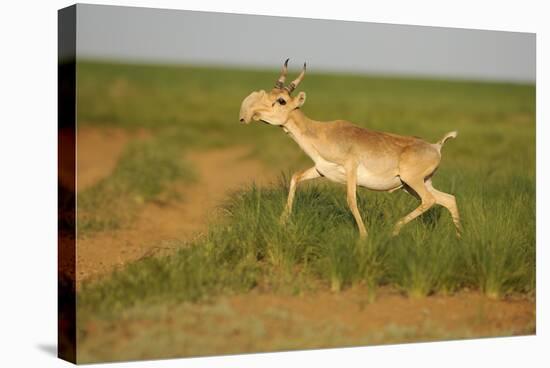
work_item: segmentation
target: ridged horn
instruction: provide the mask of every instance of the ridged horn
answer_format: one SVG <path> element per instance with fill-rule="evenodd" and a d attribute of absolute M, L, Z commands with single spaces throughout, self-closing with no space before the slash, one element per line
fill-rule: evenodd
<path fill-rule="evenodd" d="M 283 66 L 280 77 L 279 78 L 275 84 L 275 88 L 282 89 L 284 88 L 284 84 L 288 70 L 288 63 L 289 59 L 287 58 Z"/>
<path fill-rule="evenodd" d="M 299 84 L 303 79 L 305 75 L 306 69 L 306 63 L 304 63 L 302 72 L 300 74 L 295 80 L 291 82 L 288 86 L 284 87 L 289 93 L 292 93 L 293 91 Z"/>

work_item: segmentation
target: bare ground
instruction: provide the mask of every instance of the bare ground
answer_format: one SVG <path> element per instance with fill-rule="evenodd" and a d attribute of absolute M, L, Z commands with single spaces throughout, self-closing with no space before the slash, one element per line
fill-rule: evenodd
<path fill-rule="evenodd" d="M 319 292 L 298 296 L 265 294 L 256 292 L 217 299 L 211 303 L 192 304 L 188 303 L 153 308 L 148 312 L 129 310 L 121 321 L 90 321 L 83 330 L 79 354 L 83 361 L 149 359 L 188 356 L 353 346 L 485 337 L 523 335 L 535 333 L 535 301 L 527 298 L 492 300 L 476 292 L 463 292 L 450 296 L 434 296 L 416 299 L 406 297 L 392 289 L 381 289 L 375 302 L 369 303 L 366 298 L 367 291 L 360 287 L 340 293 Z"/>
<path fill-rule="evenodd" d="M 449 296 L 432 296 L 418 299 L 408 298 L 391 289 L 379 289 L 375 302 L 369 302 L 367 289 L 358 287 L 338 293 L 324 291 L 296 296 L 280 295 L 259 291 L 215 299 L 209 302 L 153 306 L 146 310 L 127 310 L 121 320 L 91 320 L 84 326 L 79 326 L 79 361 L 150 359 L 170 357 L 365 345 L 491 336 L 509 336 L 535 333 L 535 301 L 527 296 L 494 301 L 476 292 L 463 292 Z M 132 261 L 174 248 L 202 233 L 229 191 L 270 175 L 270 171 L 259 162 L 248 157 L 249 150 L 241 146 L 194 153 L 188 156 L 198 171 L 198 181 L 191 185 L 175 184 L 175 190 L 183 197 L 181 201 L 147 203 L 130 228 L 100 233 L 77 241 L 77 282 L 107 274 L 116 268 Z M 102 157 L 95 155 L 103 140 L 97 138 L 98 132 L 90 132 L 89 149 L 93 157 L 80 157 L 79 180 L 89 185 L 111 173 L 125 144 L 136 138 L 117 133 L 110 136 L 109 148 L 103 146 L 102 152 L 110 151 Z M 85 139 L 79 139 L 79 152 L 83 152 Z M 103 167 L 93 160 L 111 161 Z"/>
<path fill-rule="evenodd" d="M 244 146 L 196 152 L 186 155 L 185 159 L 193 163 L 198 175 L 197 183 L 175 183 L 172 188 L 182 200 L 166 201 L 154 201 L 143 206 L 135 221 L 126 228 L 117 230 L 102 232 L 77 240 L 77 283 L 110 273 L 116 268 L 133 261 L 172 249 L 200 235 L 206 230 L 208 222 L 216 215 L 216 209 L 229 192 L 251 183 L 265 181 L 269 176 L 269 171 L 259 161 L 249 157 L 250 150 Z M 79 132 L 79 160 L 79 189 L 93 184 L 111 173 L 126 144 L 137 137 L 129 136 L 122 131 L 113 130 L 106 132 L 88 129 Z M 139 140 L 146 135 L 142 133 L 138 136 Z"/>
<path fill-rule="evenodd" d="M 141 140 L 146 139 L 151 135 L 145 130 L 140 130 L 130 133 L 126 130 L 113 128 L 106 128 L 100 129 L 88 127 L 79 127 L 77 133 L 77 185 L 78 191 L 85 190 L 111 174 L 115 167 L 124 149 L 129 142 L 137 139 Z"/>

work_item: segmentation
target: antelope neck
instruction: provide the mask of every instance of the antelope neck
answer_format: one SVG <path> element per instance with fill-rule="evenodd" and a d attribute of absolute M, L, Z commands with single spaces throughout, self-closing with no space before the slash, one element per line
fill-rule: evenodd
<path fill-rule="evenodd" d="M 283 126 L 294 138 L 295 140 L 305 136 L 310 137 L 317 137 L 316 127 L 319 123 L 307 117 L 300 109 L 296 109 L 290 113 L 289 117 L 287 121 Z"/>

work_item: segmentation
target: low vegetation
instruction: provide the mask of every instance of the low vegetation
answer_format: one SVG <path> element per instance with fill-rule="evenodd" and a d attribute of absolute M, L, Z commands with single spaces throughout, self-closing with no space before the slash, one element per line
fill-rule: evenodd
<path fill-rule="evenodd" d="M 291 220 L 283 226 L 278 221 L 286 200 L 290 171 L 310 164 L 304 154 L 281 130 L 261 124 L 239 125 L 237 119 L 240 100 L 253 90 L 271 88 L 278 72 L 91 63 L 79 63 L 79 122 L 86 125 L 114 125 L 126 129 L 147 128 L 155 138 L 153 142 L 141 142 L 129 148 L 112 175 L 79 195 L 79 231 L 116 227 L 121 206 L 165 195 L 170 181 L 192 177 L 192 168 L 173 163 L 186 149 L 223 145 L 246 144 L 254 148 L 254 155 L 286 175 L 271 186 L 254 186 L 232 195 L 224 206 L 226 220 L 211 224 L 208 234 L 168 256 L 147 258 L 132 264 L 99 281 L 84 283 L 78 294 L 79 320 L 118 318 L 130 307 L 135 311 L 186 301 L 192 302 L 253 290 L 295 295 L 319 289 L 337 292 L 360 284 L 374 301 L 379 286 L 390 286 L 412 297 L 453 293 L 466 289 L 478 290 L 493 298 L 519 293 L 531 295 L 535 290 L 535 88 L 530 85 L 373 77 L 309 73 L 301 87 L 309 94 L 304 109 L 311 118 L 326 120 L 341 118 L 379 130 L 424 137 L 433 142 L 450 130 L 458 130 L 460 136 L 444 146 L 442 162 L 433 186 L 456 196 L 464 227 L 462 240 L 456 238 L 450 216 L 445 209 L 437 206 L 405 227 L 397 238 L 389 236 L 394 223 L 418 204 L 414 198 L 403 192 L 379 193 L 363 190 L 358 191 L 358 204 L 370 235 L 365 241 L 359 241 L 355 223 L 346 203 L 344 187 L 319 181 L 299 187 Z"/>
<path fill-rule="evenodd" d="M 235 194 L 225 207 L 228 217 L 228 222 L 212 225 L 208 235 L 193 244 L 182 247 L 177 253 L 163 258 L 151 258 L 132 264 L 103 281 L 84 286 L 79 299 L 81 311 L 116 313 L 136 304 L 175 301 L 195 301 L 221 294 L 244 292 L 254 288 L 270 291 L 296 294 L 316 288 L 329 288 L 336 291 L 358 284 L 366 285 L 375 297 L 377 286 L 391 285 L 414 297 L 425 296 L 432 293 L 450 293 L 465 288 L 478 289 L 493 297 L 500 297 L 510 293 L 531 293 L 535 288 L 534 191 L 527 191 L 513 198 L 505 191 L 488 199 L 482 195 L 490 183 L 474 182 L 470 191 L 460 196 L 464 218 L 464 235 L 460 240 L 455 237 L 450 216 L 441 209 L 433 210 L 421 217 L 417 224 L 404 228 L 402 236 L 390 237 L 392 224 L 415 203 L 407 194 L 361 193 L 361 207 L 370 235 L 366 241 L 358 240 L 354 221 L 347 207 L 343 188 L 329 184 L 304 186 L 297 197 L 294 215 L 288 224 L 282 225 L 278 222 L 287 193 L 286 184 L 264 189 L 255 187 Z"/>
<path fill-rule="evenodd" d="M 168 183 L 175 180 L 193 181 L 194 173 L 192 167 L 183 160 L 182 150 L 178 145 L 170 144 L 170 140 L 161 136 L 145 142 L 133 142 L 125 150 L 111 175 L 90 188 L 78 193 L 78 236 L 86 236 L 98 231 L 115 229 L 131 221 L 138 207 L 146 202 L 163 196 L 174 201 L 178 198 L 170 198 L 171 194 L 168 190 Z"/>

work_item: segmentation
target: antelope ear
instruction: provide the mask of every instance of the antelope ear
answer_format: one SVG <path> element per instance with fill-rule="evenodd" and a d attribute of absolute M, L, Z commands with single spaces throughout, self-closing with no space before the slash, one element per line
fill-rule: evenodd
<path fill-rule="evenodd" d="M 299 108 L 304 105 L 304 104 L 306 100 L 306 93 L 302 91 L 301 92 L 300 91 L 296 97 L 295 96 L 296 107 Z"/>

